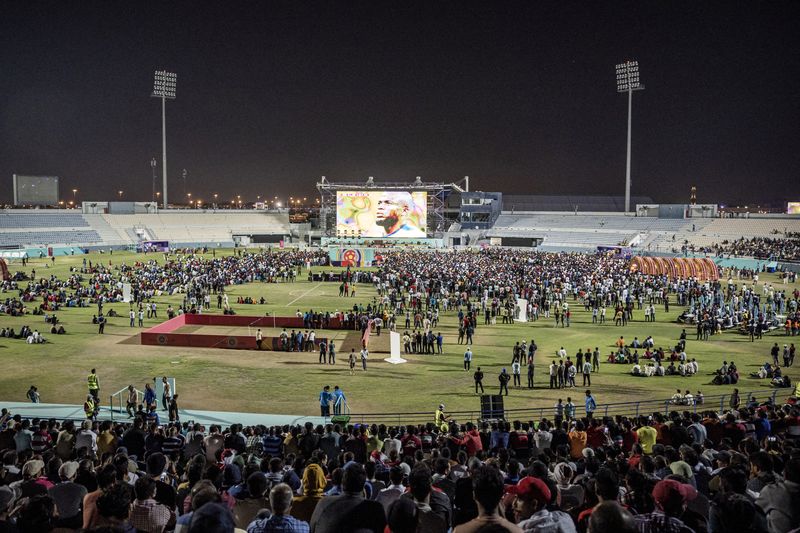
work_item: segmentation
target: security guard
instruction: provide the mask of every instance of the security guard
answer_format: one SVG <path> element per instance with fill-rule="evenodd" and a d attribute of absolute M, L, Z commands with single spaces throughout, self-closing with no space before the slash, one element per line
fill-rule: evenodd
<path fill-rule="evenodd" d="M 86 419 L 90 420 L 94 420 L 96 418 L 97 410 L 96 412 L 97 405 L 93 396 L 89 394 L 84 404 L 84 410 Z"/>
<path fill-rule="evenodd" d="M 89 394 L 94 398 L 94 403 L 99 404 L 99 382 L 98 377 L 96 373 L 96 369 L 93 368 L 87 378 L 88 388 Z"/>
<path fill-rule="evenodd" d="M 449 425 L 447 421 L 450 415 L 446 415 L 444 411 L 445 407 L 444 404 L 440 404 L 435 412 L 435 425 L 443 432 L 447 432 L 449 429 Z"/>

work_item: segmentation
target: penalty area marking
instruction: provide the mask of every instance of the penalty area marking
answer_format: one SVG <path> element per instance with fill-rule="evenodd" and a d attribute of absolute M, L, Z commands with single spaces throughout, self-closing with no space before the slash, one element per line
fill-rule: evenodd
<path fill-rule="evenodd" d="M 301 299 L 309 294 L 318 288 L 322 285 L 322 281 L 293 300 L 285 305 L 287 307 L 292 305 L 297 301 Z"/>

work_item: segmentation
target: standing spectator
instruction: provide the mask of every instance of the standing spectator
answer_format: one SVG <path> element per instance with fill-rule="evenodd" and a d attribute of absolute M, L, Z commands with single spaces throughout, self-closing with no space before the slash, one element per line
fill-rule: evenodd
<path fill-rule="evenodd" d="M 584 362 L 582 370 L 583 378 L 583 386 L 591 386 L 591 379 L 592 365 L 588 360 Z"/>
<path fill-rule="evenodd" d="M 364 486 L 366 481 L 366 473 L 362 465 L 350 461 L 344 468 L 342 483 L 342 494 L 323 498 L 316 506 L 310 523 L 311 529 L 317 533 L 335 533 L 360 530 L 383 531 L 386 524 L 386 518 L 382 505 L 377 502 L 365 499 L 363 495 Z"/>
<path fill-rule="evenodd" d="M 587 418 L 592 419 L 594 411 L 596 410 L 597 406 L 595 398 L 592 396 L 591 391 L 587 389 L 585 392 L 586 399 L 585 400 L 585 409 Z"/>
<path fill-rule="evenodd" d="M 133 418 L 134 414 L 133 414 L 138 404 L 138 390 L 131 384 L 129 384 L 128 389 L 128 396 L 126 402 L 126 410 L 129 418 Z"/>
<path fill-rule="evenodd" d="M 464 354 L 464 368 L 465 372 L 470 370 L 471 363 L 473 356 L 473 354 L 471 350 L 471 347 L 467 347 L 467 349 Z M 476 387 L 477 389 L 477 384 Z"/>
<path fill-rule="evenodd" d="M 494 527 L 493 531 L 507 531 L 513 533 L 518 533 L 522 531 L 518 526 L 504 518 L 500 514 L 499 505 L 503 495 L 504 485 L 503 476 L 495 466 L 484 465 L 477 468 L 472 474 L 472 485 L 473 497 L 478 509 L 478 516 L 472 520 L 456 527 L 453 533 L 475 533 L 480 531 L 488 525 Z"/>
<path fill-rule="evenodd" d="M 483 394 L 484 392 L 484 388 L 482 382 L 484 377 L 484 373 L 482 372 L 479 366 L 473 376 L 475 384 L 475 393 L 478 394 L 478 389 L 480 386 L 480 393 Z"/>
<path fill-rule="evenodd" d="M 501 372 L 498 377 L 500 388 L 499 395 L 502 395 L 504 390 L 506 395 L 509 394 L 507 385 L 510 378 L 509 374 L 507 373 L 506 368 L 502 368 Z"/>

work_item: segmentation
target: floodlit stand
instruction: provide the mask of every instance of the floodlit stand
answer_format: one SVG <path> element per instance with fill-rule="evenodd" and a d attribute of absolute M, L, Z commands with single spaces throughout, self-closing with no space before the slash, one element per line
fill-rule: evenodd
<path fill-rule="evenodd" d="M 640 83 L 638 61 L 628 61 L 616 65 L 617 92 L 628 92 L 627 144 L 626 168 L 625 209 L 626 213 L 630 212 L 631 167 L 631 158 L 632 94 L 633 90 L 644 90 L 644 85 Z"/>

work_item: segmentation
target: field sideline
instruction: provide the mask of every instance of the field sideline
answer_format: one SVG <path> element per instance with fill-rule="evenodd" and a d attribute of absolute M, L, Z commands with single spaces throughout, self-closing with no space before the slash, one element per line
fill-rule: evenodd
<path fill-rule="evenodd" d="M 0 327 L 13 327 L 17 332 L 25 324 L 42 332 L 49 342 L 43 345 L 27 345 L 23 341 L 0 338 L 0 359 L 5 370 L 0 377 L 0 406 L 3 401 L 23 401 L 30 384 L 38 386 L 43 403 L 82 403 L 86 393 L 86 376 L 92 367 L 97 367 L 103 403 L 107 405 L 108 395 L 132 383 L 140 388 L 155 376 L 175 376 L 181 408 L 305 415 L 319 414 L 317 395 L 323 384 L 342 386 L 354 413 L 431 411 L 442 401 L 450 411 L 478 409 L 471 373 L 463 371 L 463 346 L 458 345 L 455 312 L 443 314 L 439 329 L 445 337 L 444 355 L 408 355 L 409 364 L 395 366 L 384 362 L 377 356 L 369 362 L 369 370 L 350 377 L 344 353 L 339 352 L 336 366 L 319 365 L 317 353 L 293 353 L 151 347 L 138 345 L 139 328 L 129 328 L 128 304 L 105 304 L 104 311 L 114 308 L 121 316 L 110 319 L 102 336 L 90 321 L 97 308 L 65 308 L 57 313 L 68 335 L 50 335 L 42 316 L 11 317 L 0 314 Z M 678 388 L 703 391 L 707 395 L 731 392 L 732 386 L 710 386 L 711 374 L 724 360 L 735 361 L 743 376 L 738 385 L 741 391 L 767 388 L 767 382 L 746 377 L 769 358 L 771 343 L 800 342 L 800 337 L 784 337 L 782 330 L 751 343 L 746 336 L 730 331 L 706 341 L 694 341 L 694 327 L 688 328 L 687 354 L 700 362 L 700 372 L 694 377 L 634 378 L 628 374 L 629 366 L 604 363 L 605 357 L 621 334 L 628 341 L 653 335 L 657 346 L 669 347 L 676 343 L 682 327 L 673 321 L 682 310 L 673 303 L 668 317 L 658 306 L 656 323 L 644 323 L 642 310 L 634 313 L 635 320 L 625 327 L 591 325 L 591 317 L 578 302 L 570 302 L 573 315 L 571 328 L 554 328 L 551 320 L 509 325 L 483 326 L 480 320 L 475 337 L 473 368 L 483 367 L 487 394 L 498 392 L 497 375 L 502 367 L 510 368 L 513 343 L 534 338 L 538 346 L 535 390 L 511 388 L 506 408 L 549 406 L 568 395 L 579 403 L 584 388 L 551 391 L 548 387 L 547 364 L 562 345 L 573 358 L 578 348 L 601 347 L 601 372 L 592 375 L 592 388 L 599 403 L 667 398 Z M 359 285 L 356 298 L 338 298 L 338 284 L 302 281 L 285 284 L 251 284 L 228 287 L 230 301 L 237 314 L 263 316 L 266 312 L 280 316 L 292 315 L 298 310 L 340 310 L 371 302 L 377 293 L 369 286 Z M 163 260 L 163 255 L 116 252 L 112 255 L 58 256 L 53 268 L 44 267 L 50 260 L 33 260 L 25 270 L 36 269 L 37 278 L 55 275 L 64 280 L 72 267 L 80 267 L 83 258 L 117 265 L 147 259 Z M 182 296 L 156 298 L 160 318 L 144 320 L 147 328 L 165 320 L 167 305 L 179 306 Z M 266 305 L 236 305 L 237 296 L 266 297 Z M 761 278 L 779 290 L 796 288 L 778 283 L 775 275 L 765 274 Z M 787 372 L 795 383 L 800 377 L 800 362 Z M 22 269 L 18 262 L 8 266 L 12 273 Z M 4 292 L 3 299 L 17 295 Z M 306 280 L 305 270 L 298 279 Z"/>

